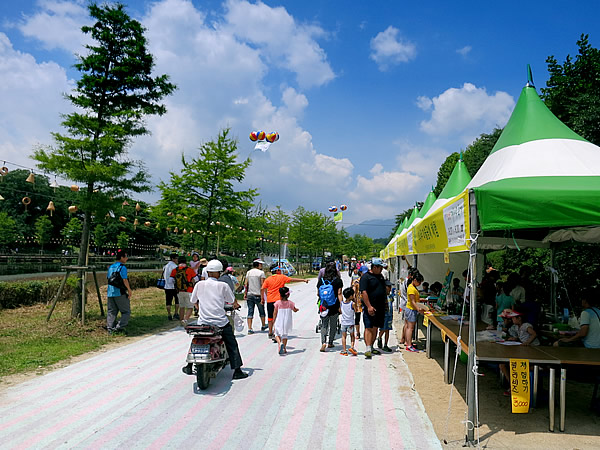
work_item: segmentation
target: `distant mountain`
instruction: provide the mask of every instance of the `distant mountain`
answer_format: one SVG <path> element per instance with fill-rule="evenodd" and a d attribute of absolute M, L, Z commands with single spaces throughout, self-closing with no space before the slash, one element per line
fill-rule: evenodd
<path fill-rule="evenodd" d="M 395 224 L 395 219 L 375 219 L 361 222 L 360 224 L 355 224 L 345 227 L 345 230 L 352 236 L 359 234 L 365 235 L 373 239 L 386 238 L 390 235 Z"/>

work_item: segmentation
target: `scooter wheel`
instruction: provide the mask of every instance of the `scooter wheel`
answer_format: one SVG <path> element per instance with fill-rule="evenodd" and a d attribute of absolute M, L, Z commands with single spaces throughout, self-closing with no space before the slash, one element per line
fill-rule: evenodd
<path fill-rule="evenodd" d="M 206 364 L 198 364 L 196 373 L 197 379 L 197 385 L 200 390 L 206 390 L 209 385 L 211 376 L 210 375 L 210 371 Z"/>

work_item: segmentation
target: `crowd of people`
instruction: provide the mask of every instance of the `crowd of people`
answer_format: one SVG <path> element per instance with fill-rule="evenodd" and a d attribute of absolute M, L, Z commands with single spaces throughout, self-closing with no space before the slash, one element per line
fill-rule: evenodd
<path fill-rule="evenodd" d="M 263 267 L 265 262 L 259 259 L 254 260 L 242 286 L 238 282 L 233 268 L 223 259 L 212 258 L 208 260 L 193 252 L 189 264 L 186 257 L 173 254 L 163 268 L 165 302 L 168 320 L 180 320 L 184 327 L 194 314 L 199 322 L 220 327 L 228 352 L 235 379 L 244 378 L 248 375 L 241 370 L 242 362 L 234 333 L 224 308 L 227 303 L 239 308 L 234 293 L 241 288 L 247 304 L 248 335 L 254 334 L 253 325 L 254 311 L 258 310 L 261 331 L 268 331 L 268 337 L 278 344 L 277 350 L 280 355 L 287 354 L 287 345 L 293 325 L 293 314 L 299 310 L 290 298 L 290 292 L 286 284 L 293 282 L 309 282 L 305 279 L 287 277 L 276 262 L 270 268 L 271 276 L 266 277 Z M 317 308 L 321 341 L 320 352 L 334 348 L 337 335 L 341 331 L 341 356 L 358 355 L 357 342 L 364 339 L 366 359 L 392 350 L 389 346 L 389 333 L 393 329 L 394 299 L 386 263 L 378 257 L 368 262 L 352 259 L 343 265 L 335 261 L 328 261 L 320 270 L 317 281 Z M 488 324 L 488 328 L 504 331 L 507 340 L 519 341 L 523 345 L 540 346 L 540 308 L 528 277 L 528 267 L 523 267 L 520 272 L 507 274 L 505 281 L 501 280 L 501 274 L 489 266 L 476 292 L 481 320 Z M 398 310 L 402 312 L 403 326 L 399 342 L 408 352 L 418 352 L 413 339 L 418 314 L 428 308 L 421 302 L 421 297 L 438 298 L 442 289 L 441 282 L 427 283 L 417 269 L 409 268 L 407 277 L 399 283 Z M 132 293 L 127 274 L 127 252 L 119 250 L 107 274 L 109 281 L 108 289 L 107 328 L 110 334 L 125 331 L 131 315 L 130 301 Z M 597 306 L 599 294 L 596 288 L 586 290 L 582 298 L 582 311 L 579 330 L 573 335 L 559 339 L 553 345 L 562 346 L 580 345 L 589 348 L 600 348 L 600 310 Z M 461 287 L 459 278 L 454 278 L 446 298 L 449 306 L 461 311 L 464 301 L 469 302 L 472 293 Z M 340 270 L 348 270 L 349 286 L 345 288 Z M 189 365 L 183 368 L 185 373 L 192 373 Z M 361 322 L 365 330 L 361 336 Z M 501 367 L 506 376 L 507 367 Z M 462 276 L 466 280 L 466 270 Z"/>

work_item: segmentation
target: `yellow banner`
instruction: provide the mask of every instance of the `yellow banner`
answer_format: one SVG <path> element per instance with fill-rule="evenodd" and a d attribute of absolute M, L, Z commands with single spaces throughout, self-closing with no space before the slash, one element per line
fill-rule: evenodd
<path fill-rule="evenodd" d="M 530 388 L 529 361 L 524 359 L 510 359 L 510 374 L 511 378 L 510 382 L 511 388 L 511 397 L 512 413 L 529 413 L 530 397 Z"/>
<path fill-rule="evenodd" d="M 438 253 L 463 251 L 468 250 L 469 224 L 468 191 L 466 190 L 441 207 L 416 225 L 413 231 L 413 246 L 414 253 Z"/>
<path fill-rule="evenodd" d="M 409 254 L 409 247 L 408 245 L 407 234 L 406 234 L 400 238 L 397 239 L 396 244 L 397 251 L 397 255 L 405 255 Z"/>

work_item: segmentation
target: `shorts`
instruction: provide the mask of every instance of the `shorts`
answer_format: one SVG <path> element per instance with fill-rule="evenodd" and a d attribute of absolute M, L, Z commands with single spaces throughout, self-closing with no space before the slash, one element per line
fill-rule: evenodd
<path fill-rule="evenodd" d="M 404 317 L 405 321 L 413 323 L 417 321 L 417 312 L 418 311 L 407 308 L 403 310 L 404 312 Z"/>
<path fill-rule="evenodd" d="M 385 330 L 392 330 L 393 328 L 393 312 L 389 312 L 385 314 L 384 319 L 384 323 L 382 328 L 380 329 Z"/>
<path fill-rule="evenodd" d="M 175 301 L 175 305 L 179 305 L 179 301 L 176 289 L 165 289 L 166 302 L 166 306 L 171 306 L 173 302 L 173 300 Z"/>
<path fill-rule="evenodd" d="M 247 295 L 247 305 L 248 309 L 247 316 L 248 319 L 252 319 L 254 315 L 254 308 L 256 304 L 260 317 L 265 317 L 264 305 L 261 303 L 260 296 L 252 295 Z"/>
<path fill-rule="evenodd" d="M 362 312 L 355 312 L 355 325 L 360 325 L 361 313 Z"/>
<path fill-rule="evenodd" d="M 341 325 L 341 332 L 344 333 L 354 333 L 354 325 Z"/>
<path fill-rule="evenodd" d="M 180 307 L 187 308 L 193 308 L 193 306 L 190 300 L 191 300 L 191 293 L 189 292 L 179 292 L 177 295 L 179 299 L 179 303 Z"/>
<path fill-rule="evenodd" d="M 384 323 L 384 319 L 385 313 L 379 313 L 376 307 L 376 314 L 373 316 L 369 315 L 367 310 L 364 311 L 363 318 L 363 322 L 365 329 L 374 328 L 379 328 L 383 327 Z"/>
<path fill-rule="evenodd" d="M 268 321 L 271 322 L 273 321 L 274 309 L 274 302 L 270 302 L 272 303 L 267 303 L 267 309 Z"/>

